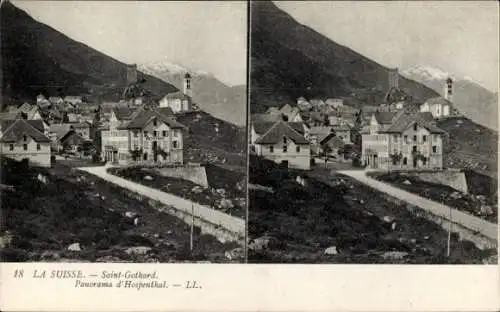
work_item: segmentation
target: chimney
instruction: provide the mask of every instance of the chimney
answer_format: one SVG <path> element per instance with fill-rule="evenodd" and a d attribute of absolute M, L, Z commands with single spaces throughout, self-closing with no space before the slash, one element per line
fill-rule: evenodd
<path fill-rule="evenodd" d="M 127 85 L 129 85 L 136 84 L 138 80 L 137 69 L 137 65 L 135 64 L 129 64 L 131 65 L 127 65 Z"/>
<path fill-rule="evenodd" d="M 451 102 L 452 100 L 452 90 L 453 80 L 451 78 L 447 78 L 445 86 L 444 95 L 445 93 L 445 99 Z"/>
<path fill-rule="evenodd" d="M 399 88 L 399 79 L 398 68 L 393 68 L 395 69 L 389 69 L 389 89 L 396 88 L 396 89 Z"/>
<path fill-rule="evenodd" d="M 186 73 L 184 77 L 183 90 L 184 94 L 190 97 L 192 97 L 191 81 L 191 77 L 189 73 Z"/>

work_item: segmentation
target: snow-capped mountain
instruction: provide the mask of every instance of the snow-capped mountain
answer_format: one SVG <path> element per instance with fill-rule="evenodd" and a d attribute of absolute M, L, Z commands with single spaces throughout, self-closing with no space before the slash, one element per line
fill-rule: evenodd
<path fill-rule="evenodd" d="M 237 125 L 244 125 L 246 120 L 246 88 L 243 86 L 229 86 L 221 82 L 211 73 L 198 69 L 188 68 L 184 66 L 167 61 L 160 61 L 144 64 L 138 64 L 138 69 L 143 72 L 169 83 L 182 90 L 183 86 L 183 78 L 186 72 L 192 76 L 192 86 L 193 100 L 199 105 L 201 109 L 214 116 Z"/>
<path fill-rule="evenodd" d="M 453 93 L 452 102 L 459 111 L 467 117 L 482 125 L 493 129 L 497 129 L 497 123 L 498 95 L 482 86 L 470 77 L 460 77 L 437 67 L 427 66 L 422 66 L 418 65 L 402 70 L 401 74 L 406 77 L 421 83 L 434 90 L 443 96 L 445 91 L 445 82 L 448 77 L 453 79 Z"/>

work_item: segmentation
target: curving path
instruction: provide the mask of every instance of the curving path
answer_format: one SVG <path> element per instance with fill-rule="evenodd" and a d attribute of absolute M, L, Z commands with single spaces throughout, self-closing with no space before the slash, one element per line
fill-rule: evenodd
<path fill-rule="evenodd" d="M 367 176 L 365 171 L 344 170 L 346 171 L 336 171 L 339 173 L 351 177 L 364 184 L 377 190 L 421 208 L 435 215 L 446 218 L 448 221 L 450 218 L 450 208 L 451 210 L 451 221 L 460 224 L 469 229 L 477 232 L 488 238 L 498 241 L 498 225 L 450 207 L 446 205 L 436 202 L 408 192 L 383 182 L 379 181 Z"/>
<path fill-rule="evenodd" d="M 134 192 L 160 202 L 166 205 L 170 205 L 190 215 L 193 208 L 195 216 L 213 224 L 219 225 L 227 230 L 240 236 L 244 236 L 245 230 L 245 224 L 244 220 L 215 210 L 208 206 L 198 204 L 186 199 L 145 186 L 128 180 L 111 174 L 106 171 L 111 166 L 101 166 L 97 167 L 81 167 L 76 169 L 87 172 L 97 176 L 107 181 Z"/>

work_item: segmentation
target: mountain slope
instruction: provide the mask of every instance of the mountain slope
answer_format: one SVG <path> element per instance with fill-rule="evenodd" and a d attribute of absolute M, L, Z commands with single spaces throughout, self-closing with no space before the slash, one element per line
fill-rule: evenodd
<path fill-rule="evenodd" d="M 251 7 L 251 18 L 252 22 L 251 35 L 251 112 L 262 112 L 269 106 L 286 102 L 293 104 L 299 96 L 312 97 L 344 97 L 357 106 L 361 106 L 365 103 L 369 104 L 380 103 L 388 88 L 388 69 L 350 49 L 336 43 L 315 31 L 299 23 L 272 3 L 267 1 L 253 1 Z M 424 99 L 437 96 L 436 92 L 420 84 L 400 76 L 400 87 L 416 99 Z"/>
<path fill-rule="evenodd" d="M 3 1 L 0 9 L 1 27 L 2 93 L 3 102 L 8 101 L 16 101 L 33 100 L 36 95 L 41 93 L 47 96 L 60 95 L 90 94 L 99 99 L 114 100 L 119 98 L 126 84 L 126 65 L 82 43 L 75 41 L 52 28 L 31 18 L 28 14 L 16 7 L 8 1 Z M 156 97 L 178 90 L 171 85 L 151 76 L 138 72 L 138 79 L 145 79 L 143 86 Z"/>
<path fill-rule="evenodd" d="M 242 86 L 229 87 L 210 74 L 204 71 L 188 69 L 182 66 L 166 62 L 157 62 L 146 64 L 138 64 L 140 70 L 150 75 L 158 78 L 180 89 L 183 87 L 183 78 L 185 73 L 189 72 L 192 77 L 192 89 L 194 101 L 205 111 L 219 118 L 238 125 L 243 125 L 246 120 L 246 88 Z"/>
<path fill-rule="evenodd" d="M 453 103 L 460 112 L 472 120 L 484 126 L 494 129 L 498 128 L 497 112 L 498 108 L 498 94 L 492 92 L 471 80 L 466 78 L 462 78 L 454 77 L 453 99 Z M 415 66 L 402 71 L 402 75 L 423 84 L 439 93 L 443 97 L 446 78 L 455 76 L 440 69 L 428 66 Z"/>

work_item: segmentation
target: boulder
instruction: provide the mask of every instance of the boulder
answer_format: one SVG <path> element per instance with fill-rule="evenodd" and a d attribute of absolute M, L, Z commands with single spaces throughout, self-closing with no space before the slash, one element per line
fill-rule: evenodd
<path fill-rule="evenodd" d="M 269 246 L 272 238 L 268 236 L 262 236 L 251 241 L 249 245 L 248 246 L 249 249 L 255 251 L 260 251 L 264 249 L 267 249 Z"/>
<path fill-rule="evenodd" d="M 337 255 L 338 253 L 337 247 L 336 246 L 332 246 L 325 249 L 324 253 L 328 255 Z"/>
<path fill-rule="evenodd" d="M 67 250 L 72 251 L 81 251 L 81 248 L 79 243 L 74 243 L 70 245 L 67 248 Z"/>
<path fill-rule="evenodd" d="M 382 254 L 382 258 L 386 259 L 387 260 L 401 260 L 406 257 L 408 256 L 408 254 L 407 252 L 397 251 L 389 251 Z"/>
<path fill-rule="evenodd" d="M 134 254 L 137 255 L 143 255 L 147 253 L 152 249 L 151 247 L 143 246 L 139 246 L 135 247 L 131 247 L 126 249 L 125 252 L 130 255 Z"/>
<path fill-rule="evenodd" d="M 222 188 L 218 188 L 220 189 L 216 189 L 216 193 L 217 193 L 222 196 L 225 196 L 226 192 L 226 190 Z"/>
<path fill-rule="evenodd" d="M 234 207 L 234 206 L 233 202 L 229 199 L 226 199 L 224 198 L 220 200 L 219 207 L 222 209 L 230 209 Z"/>
<path fill-rule="evenodd" d="M 392 223 L 395 219 L 394 217 L 390 216 L 384 216 L 383 219 L 384 222 L 388 223 Z"/>
<path fill-rule="evenodd" d="M 146 175 L 145 177 L 144 175 L 144 180 L 150 180 L 150 181 L 154 179 L 150 176 L 148 175 Z"/>
<path fill-rule="evenodd" d="M 46 176 L 41 174 L 40 172 L 37 177 L 38 180 L 43 183 L 46 184 L 48 183 L 48 180 Z"/>
<path fill-rule="evenodd" d="M 491 206 L 487 205 L 482 205 L 480 209 L 480 214 L 484 216 L 490 216 L 494 214 L 493 208 Z"/>
<path fill-rule="evenodd" d="M 225 252 L 225 257 L 229 260 L 235 260 L 240 259 L 244 257 L 244 252 L 243 248 L 239 247 L 232 250 L 228 251 Z"/>
<path fill-rule="evenodd" d="M 402 183 L 405 185 L 411 185 L 412 183 L 408 180 L 406 180 Z"/>

